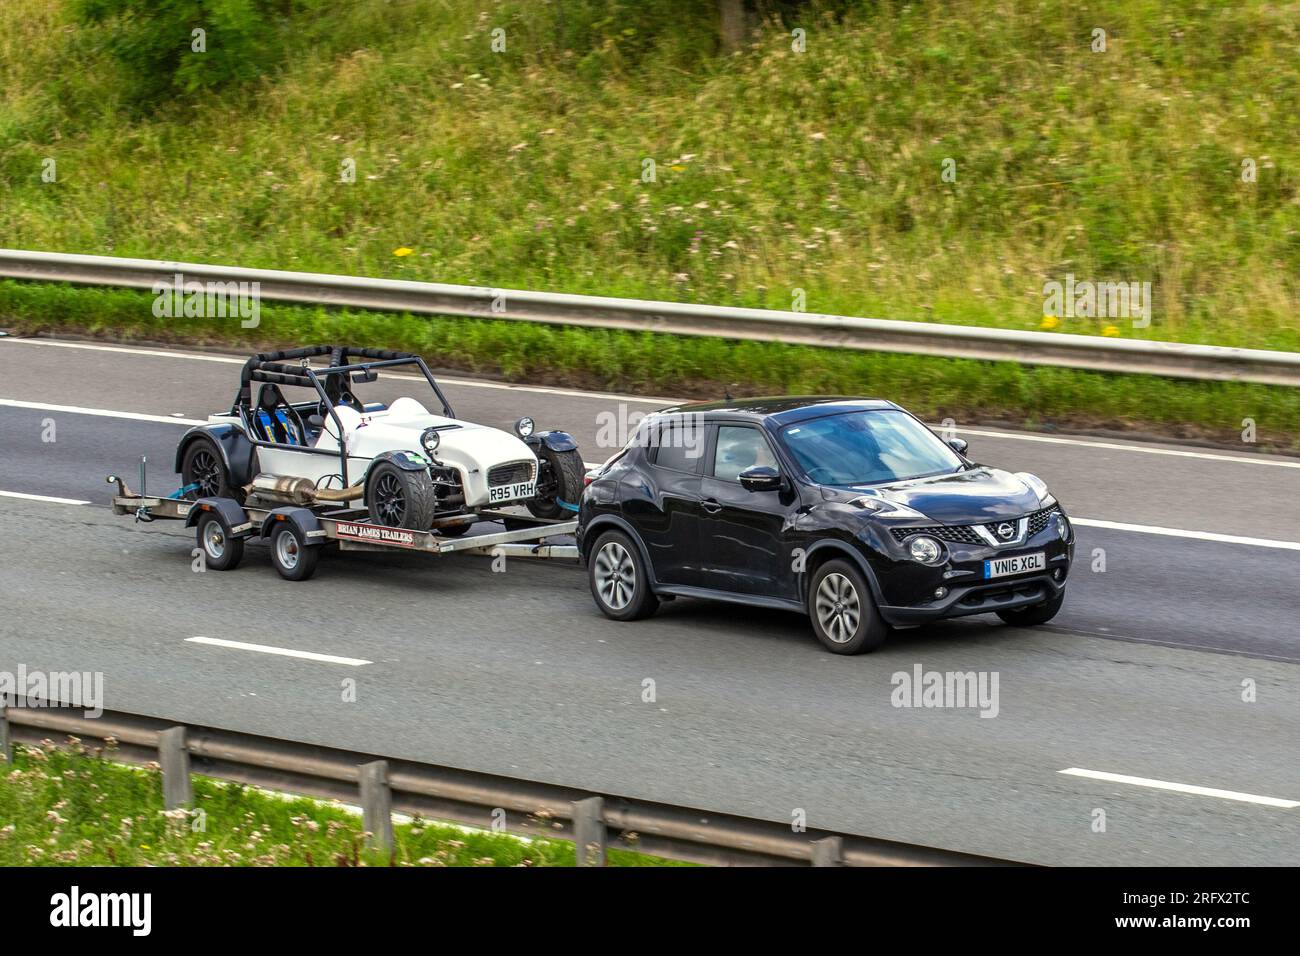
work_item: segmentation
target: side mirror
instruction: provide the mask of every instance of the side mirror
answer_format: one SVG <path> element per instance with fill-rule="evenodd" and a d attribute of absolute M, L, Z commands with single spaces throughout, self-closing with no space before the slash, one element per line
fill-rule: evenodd
<path fill-rule="evenodd" d="M 968 442 L 966 440 L 958 438 L 948 439 L 947 443 L 953 450 L 960 454 L 965 455 L 969 446 Z"/>
<path fill-rule="evenodd" d="M 746 490 L 753 492 L 777 490 L 781 484 L 781 478 L 777 469 L 767 466 L 753 466 L 741 472 L 738 477 L 741 484 Z"/>

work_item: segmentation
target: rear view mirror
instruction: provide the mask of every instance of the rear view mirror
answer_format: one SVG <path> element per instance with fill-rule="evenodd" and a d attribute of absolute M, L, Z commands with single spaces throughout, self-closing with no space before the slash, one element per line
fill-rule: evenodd
<path fill-rule="evenodd" d="M 741 472 L 738 477 L 742 487 L 752 492 L 776 490 L 782 485 L 780 475 L 777 469 L 768 466 L 753 466 Z"/>
<path fill-rule="evenodd" d="M 960 454 L 965 455 L 969 446 L 966 440 L 958 438 L 948 439 L 947 443 L 953 450 Z"/>
<path fill-rule="evenodd" d="M 377 380 L 379 376 L 377 371 L 373 369 L 365 369 L 351 374 L 351 381 L 354 383 L 371 383 Z"/>

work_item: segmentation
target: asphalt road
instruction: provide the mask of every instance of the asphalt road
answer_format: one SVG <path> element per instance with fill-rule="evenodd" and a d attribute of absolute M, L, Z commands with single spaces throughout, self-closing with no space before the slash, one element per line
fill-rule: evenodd
<path fill-rule="evenodd" d="M 974 618 L 901 634 L 877 654 L 843 659 L 823 652 L 799 616 L 679 600 L 648 621 L 616 626 L 594 611 L 583 575 L 568 565 L 514 559 L 498 574 L 485 559 L 330 553 L 314 580 L 294 586 L 276 577 L 261 546 L 232 574 L 192 572 L 189 534 L 165 522 L 137 526 L 108 512 L 105 473 L 135 475 L 139 454 L 149 455 L 155 491 L 175 487 L 170 458 L 183 423 L 229 406 L 237 381 L 238 359 L 0 341 L 0 590 L 0 669 L 103 670 L 108 707 L 781 820 L 803 808 L 811 825 L 1043 863 L 1295 864 L 1300 861 L 1300 809 L 1060 774 L 1072 768 L 1300 801 L 1295 739 L 1300 723 L 1300 509 L 1296 504 L 1300 462 L 1182 446 L 967 432 L 979 460 L 1042 475 L 1081 523 L 1079 561 L 1065 609 L 1050 627 L 1028 631 Z M 445 387 L 459 415 L 503 427 L 522 413 L 574 433 L 589 460 L 603 459 L 610 422 L 656 406 L 650 401 L 463 382 Z M 983 720 L 976 710 L 892 707 L 892 676 L 919 666 L 928 671 L 979 671 L 999 676 L 998 716 Z M 354 667 L 191 643 L 196 635 L 368 660 Z M 89 501 L 88 505 L 7 497 L 7 492 Z M 344 703 L 341 681 L 358 681 L 357 702 Z M 1092 832 L 1096 809 L 1106 811 L 1106 832 Z M 1091 570 L 1096 549 L 1104 550 L 1105 572 Z M 1242 701 L 1243 681 L 1254 683 L 1256 701 Z M 645 680 L 654 680 L 656 700 L 643 701 Z"/>

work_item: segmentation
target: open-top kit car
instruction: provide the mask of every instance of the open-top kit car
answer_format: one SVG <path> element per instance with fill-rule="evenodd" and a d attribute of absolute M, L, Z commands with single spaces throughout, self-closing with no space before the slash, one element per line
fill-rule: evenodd
<path fill-rule="evenodd" d="M 244 365 L 232 409 L 187 432 L 178 445 L 175 464 L 188 500 L 215 497 L 241 500 L 254 491 L 309 505 L 332 503 L 367 510 L 372 524 L 451 535 L 469 530 L 479 510 L 521 504 L 539 518 L 557 519 L 574 511 L 582 488 L 583 462 L 572 438 L 562 431 L 536 432 L 531 418 L 520 418 L 515 434 L 457 419 L 423 358 L 404 352 L 322 345 L 252 355 Z M 381 371 L 407 373 L 401 380 L 417 384 L 438 411 L 432 411 L 419 398 L 404 395 L 388 403 L 358 399 L 352 387 L 376 382 Z M 281 387 L 306 389 L 298 402 L 287 399 Z M 326 367 L 312 367 L 313 358 L 326 360 Z"/>
<path fill-rule="evenodd" d="M 835 653 L 858 653 L 880 647 L 891 627 L 912 627 L 936 619 L 992 612 L 1011 624 L 1034 625 L 1050 621 L 1062 604 L 1075 545 L 1066 513 L 1039 478 L 1026 473 L 1015 474 L 971 462 L 962 439 L 943 440 L 912 415 L 890 401 L 824 398 L 775 398 L 680 406 L 645 418 L 630 445 L 590 475 L 579 515 L 579 543 L 597 608 L 618 621 L 652 614 L 660 601 L 680 596 L 708 598 L 804 612 L 824 645 Z"/>

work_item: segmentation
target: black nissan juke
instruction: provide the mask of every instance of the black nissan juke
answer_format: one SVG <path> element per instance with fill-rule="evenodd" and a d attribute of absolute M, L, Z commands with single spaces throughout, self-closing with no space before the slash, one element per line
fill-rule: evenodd
<path fill-rule="evenodd" d="M 1049 621 L 1062 605 L 1074 549 L 1074 533 L 1063 509 L 1038 477 L 975 464 L 961 439 L 943 440 L 918 419 L 892 402 L 857 398 L 786 397 L 681 405 L 645 417 L 624 449 L 590 474 L 580 503 L 578 541 L 596 605 L 610 619 L 632 620 L 652 614 L 662 600 L 691 596 L 806 612 L 818 637 L 833 653 L 852 654 L 877 649 L 892 628 L 913 627 L 937 619 L 992 612 L 1013 625 L 1036 625 Z"/>

